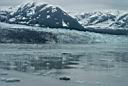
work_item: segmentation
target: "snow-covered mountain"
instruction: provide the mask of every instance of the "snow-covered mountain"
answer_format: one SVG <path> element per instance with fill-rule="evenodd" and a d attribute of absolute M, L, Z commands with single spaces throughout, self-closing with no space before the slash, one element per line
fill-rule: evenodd
<path fill-rule="evenodd" d="M 128 35 L 128 12 L 124 12 L 118 11 L 116 12 L 94 12 L 86 13 L 86 12 L 81 14 L 75 15 L 75 16 L 78 21 L 86 30 L 87 31 L 89 31 L 99 33 L 111 34 L 118 35 Z"/>
<path fill-rule="evenodd" d="M 9 11 L 2 12 L 4 11 L 0 11 L 0 20 L 1 22 L 5 22 L 13 24 L 20 24 L 32 26 L 48 27 L 61 28 L 75 28 L 77 29 L 84 28 L 78 23 L 79 22 L 70 16 L 64 11 L 61 8 L 54 6 L 42 3 L 39 4 L 35 2 L 30 2 L 28 3 L 27 3 L 23 5 L 16 7 L 15 10 L 11 11 L 7 12 Z M 8 12 L 9 14 L 5 13 Z"/>
<path fill-rule="evenodd" d="M 85 27 L 88 26 L 92 26 L 103 27 L 101 26 L 105 27 L 106 26 L 107 27 L 113 23 L 116 19 L 116 15 L 113 14 L 108 12 L 104 13 L 105 12 L 94 12 L 90 13 L 83 13 L 79 15 L 80 14 L 76 15 L 76 18 L 80 23 L 81 24 Z"/>
<path fill-rule="evenodd" d="M 123 13 L 118 16 L 117 17 L 115 21 L 111 26 L 118 28 L 128 28 L 128 12 L 124 12 L 126 13 Z"/>
<path fill-rule="evenodd" d="M 42 3 L 31 2 L 23 5 L 18 6 L 12 9 L 0 11 L 0 21 L 12 24 L 17 24 L 31 26 L 46 27 L 63 29 L 62 28 L 68 29 L 66 28 L 81 31 L 88 31 L 92 32 L 108 34 L 121 35 L 128 35 L 128 13 L 126 12 L 116 11 L 118 12 L 94 12 L 86 13 L 79 14 L 74 16 L 66 12 L 60 8 L 59 7 L 46 4 Z"/>
<path fill-rule="evenodd" d="M 75 15 L 76 18 L 82 26 L 87 27 L 87 26 L 94 27 L 98 27 L 105 28 L 103 27 L 112 28 L 118 28 L 116 29 L 121 28 L 128 28 L 128 12 L 124 12 L 118 11 L 116 12 L 94 12 L 86 13 L 86 12 L 81 14 Z"/>

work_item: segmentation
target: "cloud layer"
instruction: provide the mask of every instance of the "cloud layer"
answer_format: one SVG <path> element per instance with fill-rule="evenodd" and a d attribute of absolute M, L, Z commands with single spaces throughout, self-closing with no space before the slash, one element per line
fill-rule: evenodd
<path fill-rule="evenodd" d="M 76 11 L 81 10 L 81 11 L 85 10 L 89 10 L 102 9 L 116 9 L 127 10 L 128 6 L 128 0 L 31 0 L 31 1 L 46 2 L 51 4 L 58 5 L 62 6 L 64 9 L 72 11 Z M 0 6 L 4 6 L 17 5 L 21 3 L 23 3 L 29 0 L 0 0 Z"/>

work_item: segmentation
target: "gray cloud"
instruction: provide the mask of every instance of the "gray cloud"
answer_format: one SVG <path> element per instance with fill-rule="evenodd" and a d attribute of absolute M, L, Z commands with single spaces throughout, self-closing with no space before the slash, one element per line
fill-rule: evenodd
<path fill-rule="evenodd" d="M 89 10 L 102 9 L 121 9 L 123 10 L 128 8 L 128 0 L 32 0 L 35 1 L 42 2 L 46 2 L 50 4 L 59 5 L 65 9 L 68 10 L 74 11 L 81 10 L 81 11 L 85 10 Z M 27 0 L 0 0 L 0 6 L 6 6 L 13 5 L 17 5 L 24 2 L 29 1 Z"/>

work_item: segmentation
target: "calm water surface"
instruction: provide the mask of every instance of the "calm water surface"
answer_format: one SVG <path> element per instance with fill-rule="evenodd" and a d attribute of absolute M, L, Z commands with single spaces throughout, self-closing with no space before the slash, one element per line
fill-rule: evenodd
<path fill-rule="evenodd" d="M 98 43 L 96 44 L 48 44 L 44 45 L 32 44 L 0 44 L 0 68 L 8 70 L 13 70 L 22 72 L 27 73 L 40 75 L 44 76 L 48 76 L 54 78 L 60 77 L 61 76 L 68 76 L 72 78 L 72 82 L 77 83 L 83 84 L 83 86 L 87 84 L 91 86 L 128 86 L 128 44 L 126 43 L 117 44 L 103 43 Z"/>

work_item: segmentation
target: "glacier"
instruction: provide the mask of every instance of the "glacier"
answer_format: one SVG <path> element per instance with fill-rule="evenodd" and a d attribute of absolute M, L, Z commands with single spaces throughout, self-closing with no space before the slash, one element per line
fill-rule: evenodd
<path fill-rule="evenodd" d="M 119 35 L 121 36 L 115 35 L 103 34 L 91 32 L 87 32 L 86 30 L 86 32 L 74 30 L 72 30 L 61 28 L 46 28 L 33 26 L 29 26 L 16 24 L 12 24 L 2 23 L 1 21 L 0 26 L 1 34 L 6 34 L 4 35 L 0 35 L 2 40 L 3 37 L 4 41 L 2 42 L 8 43 L 12 42 L 17 43 L 21 43 L 19 42 L 23 43 L 59 43 L 63 44 L 67 43 L 71 44 L 75 44 L 82 43 L 80 44 L 97 43 L 126 43 L 128 42 L 128 38 L 127 35 Z M 11 38 L 7 40 L 7 37 L 14 37 L 16 38 L 18 36 L 19 38 L 19 34 L 23 33 L 21 34 L 23 34 L 22 39 L 17 38 L 16 40 L 17 40 L 19 41 L 14 41 L 14 38 Z M 8 35 L 10 34 L 14 36 L 12 36 Z M 32 40 L 29 42 L 30 38 Z M 38 37 L 37 39 L 35 38 Z M 41 40 L 43 41 L 38 41 Z M 10 40 L 11 39 L 13 40 Z"/>

